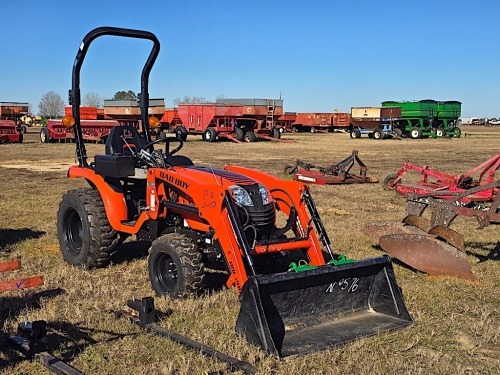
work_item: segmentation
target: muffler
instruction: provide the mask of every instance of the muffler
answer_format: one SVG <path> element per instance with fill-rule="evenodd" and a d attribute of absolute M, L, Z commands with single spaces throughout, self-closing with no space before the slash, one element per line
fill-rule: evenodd
<path fill-rule="evenodd" d="M 395 278 L 391 262 L 389 256 L 381 256 L 338 266 L 328 265 L 301 272 L 289 272 L 270 275 L 250 277 L 243 287 L 241 295 L 241 307 L 236 326 L 236 331 L 246 336 L 248 341 L 264 349 L 267 353 L 282 357 L 316 351 L 328 347 L 342 344 L 359 338 L 402 328 L 412 323 L 412 319 L 407 310 Z"/>

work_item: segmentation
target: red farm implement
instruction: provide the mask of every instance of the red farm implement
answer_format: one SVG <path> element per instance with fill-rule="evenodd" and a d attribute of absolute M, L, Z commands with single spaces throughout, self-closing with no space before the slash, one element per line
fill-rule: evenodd
<path fill-rule="evenodd" d="M 386 176 L 383 183 L 384 189 L 389 190 L 394 190 L 399 193 L 406 196 L 410 193 L 423 194 L 431 194 L 440 192 L 440 199 L 453 198 L 459 193 L 464 192 L 475 187 L 487 185 L 494 181 L 496 172 L 500 165 L 500 154 L 498 154 L 463 174 L 459 174 L 455 175 L 439 171 L 426 166 L 415 165 L 407 161 L 404 165 L 397 173 Z M 459 199 L 463 203 L 468 203 L 472 201 L 491 201 L 497 194 L 499 188 L 491 188 L 489 189 L 479 189 L 475 194 L 465 194 Z M 420 179 L 413 183 L 403 182 L 403 177 L 409 172 L 414 172 L 420 175 Z M 447 194 L 446 192 L 455 194 Z"/>
<path fill-rule="evenodd" d="M 19 128 L 14 121 L 10 120 L 0 120 L 0 143 L 23 143 L 23 134 L 21 133 Z"/>
<path fill-rule="evenodd" d="M 104 142 L 114 126 L 120 125 L 118 121 L 112 120 L 81 120 L 83 139 L 89 142 Z M 46 127 L 43 127 L 40 132 L 40 139 L 42 143 L 54 142 L 58 141 L 61 142 L 65 142 L 69 140 L 73 141 L 75 137 L 74 134 L 73 127 L 66 127 L 61 120 L 49 120 Z"/>
<path fill-rule="evenodd" d="M 203 139 L 208 142 L 214 142 L 219 139 L 223 138 L 235 142 L 253 142 L 260 138 L 271 140 L 279 140 L 282 134 L 277 127 L 270 130 L 262 128 L 262 112 L 251 106 L 245 106 L 240 104 L 208 103 L 206 104 L 181 104 L 178 108 L 178 113 L 183 125 L 177 125 L 174 129 L 180 139 L 185 140 L 188 134 L 195 134 L 202 135 Z"/>
<path fill-rule="evenodd" d="M 363 228 L 364 233 L 378 243 L 381 248 L 390 255 L 415 269 L 437 276 L 451 276 L 472 281 L 476 280 L 468 264 L 463 235 L 450 228 L 456 217 L 463 216 L 476 218 L 479 230 L 491 224 L 500 224 L 500 195 L 491 193 L 499 190 L 500 181 L 495 181 L 481 185 L 462 191 L 454 191 L 444 190 L 427 192 L 423 194 L 407 193 L 406 215 L 402 223 L 372 223 Z M 430 220 L 423 217 L 425 210 L 430 210 Z"/>
<path fill-rule="evenodd" d="M 341 113 L 336 112 L 332 113 L 297 113 L 296 118 L 293 124 L 291 124 L 292 130 L 298 132 L 310 132 L 314 133 L 319 132 L 331 132 L 338 129 L 343 129 L 347 131 L 350 127 L 351 117 L 350 113 Z"/>
<path fill-rule="evenodd" d="M 34 287 L 43 285 L 44 281 L 42 276 L 35 276 L 31 277 L 26 277 L 0 281 L 0 293 L 3 292 L 21 289 Z M 13 271 L 17 270 L 21 268 L 21 260 L 17 259 L 13 260 L 0 262 L 0 272 L 4 272 Z"/>
<path fill-rule="evenodd" d="M 298 160 L 294 166 L 285 166 L 285 173 L 294 174 L 293 180 L 323 185 L 330 184 L 343 184 L 366 183 L 376 183 L 380 181 L 376 178 L 371 178 L 366 176 L 367 171 L 368 169 L 358 156 L 358 151 L 353 150 L 352 154 L 337 164 L 333 164 L 328 167 L 321 167 Z M 356 163 L 359 167 L 359 174 L 354 174 L 350 172 Z"/>

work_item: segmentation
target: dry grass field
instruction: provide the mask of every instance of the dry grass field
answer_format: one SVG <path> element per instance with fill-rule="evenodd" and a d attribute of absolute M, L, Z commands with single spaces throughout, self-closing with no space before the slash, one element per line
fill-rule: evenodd
<path fill-rule="evenodd" d="M 125 301 L 135 296 L 152 296 L 146 268 L 147 244 L 128 242 L 121 245 L 119 253 L 108 268 L 89 271 L 71 267 L 62 261 L 56 235 L 56 215 L 61 197 L 67 190 L 86 185 L 84 181 L 66 178 L 66 170 L 75 160 L 75 144 L 40 144 L 36 130 L 31 128 L 23 144 L 0 144 L 0 259 L 22 257 L 23 270 L 8 273 L 9 278 L 19 275 L 44 275 L 44 287 L 0 295 L 0 317 L 4 330 L 13 331 L 17 321 L 42 319 L 48 321 L 50 338 L 56 339 L 54 353 L 87 374 L 197 374 L 225 371 L 226 365 L 159 337 L 145 333 L 125 319 L 116 317 L 113 312 L 125 308 Z M 346 345 L 283 360 L 269 357 L 233 332 L 240 303 L 235 290 L 222 289 L 197 299 L 180 300 L 156 299 L 157 308 L 165 314 L 159 324 L 255 365 L 264 374 L 500 374 L 500 235 L 495 225 L 479 230 L 474 219 L 458 218 L 452 228 L 464 234 L 469 263 L 480 283 L 474 284 L 452 279 L 436 280 L 396 263 L 395 272 L 406 303 L 415 323 L 404 330 L 362 339 Z M 211 144 L 201 141 L 201 137 L 190 136 L 181 153 L 192 158 L 196 163 L 218 167 L 228 163 L 252 167 L 286 178 L 282 168 L 298 159 L 324 166 L 339 162 L 356 150 L 369 169 L 368 175 L 382 179 L 389 173 L 395 173 L 406 160 L 452 173 L 462 173 L 499 152 L 500 129 L 467 127 L 462 130 L 467 135 L 459 139 L 390 140 L 352 139 L 345 133 L 319 134 L 283 134 L 294 143 L 261 142 L 240 144 L 226 142 Z M 312 186 L 312 193 L 336 251 L 357 259 L 381 255 L 381 251 L 360 231 L 364 224 L 375 221 L 400 221 L 404 215 L 404 198 L 382 189 L 381 184 L 339 186 Z M 0 341 L 0 372 L 7 374 L 46 374 L 47 370 L 37 362 L 19 361 Z M 104 151 L 102 144 L 88 144 L 89 157 Z"/>

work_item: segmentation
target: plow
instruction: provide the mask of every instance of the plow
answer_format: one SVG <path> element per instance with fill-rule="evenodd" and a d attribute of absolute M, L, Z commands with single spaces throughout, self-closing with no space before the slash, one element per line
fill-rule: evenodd
<path fill-rule="evenodd" d="M 340 162 L 327 167 L 323 167 L 297 160 L 295 165 L 285 167 L 284 170 L 286 174 L 293 175 L 293 180 L 322 185 L 339 184 L 376 183 L 380 181 L 376 178 L 367 177 L 367 173 L 368 169 L 358 156 L 358 151 L 353 150 L 351 155 Z M 359 172 L 357 174 L 350 172 L 356 163 L 359 168 Z"/>
<path fill-rule="evenodd" d="M 449 276 L 472 281 L 477 280 L 470 268 L 467 257 L 463 235 L 450 228 L 455 219 L 459 216 L 471 217 L 476 218 L 479 230 L 491 224 L 500 224 L 500 214 L 498 208 L 500 204 L 500 197 L 497 193 L 500 185 L 500 181 L 495 181 L 487 184 L 474 187 L 464 191 L 441 190 L 422 194 L 412 193 L 407 193 L 406 211 L 407 215 L 401 223 L 371 223 L 363 228 L 363 232 L 380 246 L 388 254 L 417 270 L 436 276 Z M 425 212 L 430 213 L 430 220 L 423 216 Z"/>
<path fill-rule="evenodd" d="M 402 168 L 395 174 L 390 174 L 386 176 L 383 182 L 383 186 L 385 190 L 394 190 L 398 193 L 405 196 L 410 193 L 425 194 L 430 194 L 441 191 L 457 193 L 464 192 L 475 187 L 486 185 L 494 181 L 496 172 L 500 166 L 500 154 L 496 154 L 481 164 L 462 174 L 452 174 L 436 170 L 428 166 L 416 165 L 406 161 Z M 491 191 L 487 189 L 480 190 L 474 195 L 467 194 L 463 196 L 463 200 L 488 200 L 492 199 Z M 420 179 L 413 183 L 403 181 L 403 177 L 409 173 L 413 173 L 420 174 Z"/>

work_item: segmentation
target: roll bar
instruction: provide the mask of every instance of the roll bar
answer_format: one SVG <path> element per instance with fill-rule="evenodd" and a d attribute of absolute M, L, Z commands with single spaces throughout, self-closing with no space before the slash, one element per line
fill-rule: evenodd
<path fill-rule="evenodd" d="M 74 128 L 77 151 L 77 156 L 80 167 L 89 167 L 85 145 L 83 139 L 80 117 L 81 94 L 80 93 L 80 71 L 88 49 L 92 41 L 99 37 L 107 35 L 152 40 L 153 46 L 141 73 L 141 91 L 139 94 L 139 105 L 141 113 L 141 118 L 144 130 L 144 134 L 147 142 L 151 142 L 151 137 L 148 124 L 149 91 L 149 75 L 159 53 L 160 47 L 159 41 L 153 33 L 140 30 L 110 27 L 99 27 L 89 32 L 83 39 L 81 43 L 74 62 L 72 74 L 72 87 L 69 91 L 69 103 L 72 107 L 72 115 L 75 120 Z"/>

